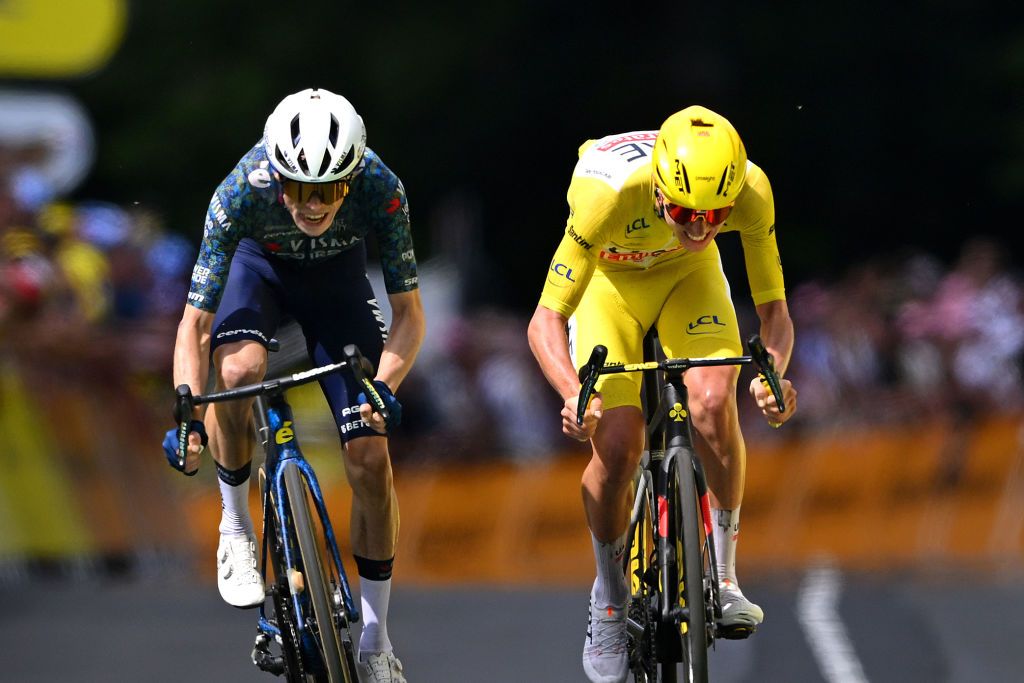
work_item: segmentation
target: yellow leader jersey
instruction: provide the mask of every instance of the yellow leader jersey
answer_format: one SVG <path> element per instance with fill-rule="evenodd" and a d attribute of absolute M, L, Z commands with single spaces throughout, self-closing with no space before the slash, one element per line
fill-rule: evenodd
<path fill-rule="evenodd" d="M 569 317 L 575 311 L 596 267 L 605 271 L 651 268 L 672 261 L 694 256 L 678 242 L 671 227 L 659 216 L 655 201 L 651 155 L 658 131 L 638 131 L 586 141 L 580 148 L 580 154 L 567 195 L 569 212 L 565 233 L 550 265 L 539 304 Z M 785 298 L 783 274 L 774 229 L 774 202 L 768 178 L 760 168 L 748 161 L 746 181 L 728 218 L 720 228 L 720 232 L 739 231 L 741 239 L 750 287 L 755 305 Z"/>

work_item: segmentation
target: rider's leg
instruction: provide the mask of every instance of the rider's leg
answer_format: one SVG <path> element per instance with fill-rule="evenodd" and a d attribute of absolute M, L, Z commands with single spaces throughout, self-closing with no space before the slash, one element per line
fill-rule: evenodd
<path fill-rule="evenodd" d="M 724 373 L 709 373 L 708 370 L 731 370 L 731 368 L 696 368 L 687 373 L 687 383 L 690 394 L 691 413 L 695 430 L 694 438 L 695 446 L 705 470 L 712 493 L 715 521 L 715 540 L 720 578 L 736 582 L 736 551 L 739 534 L 739 516 L 745 482 L 746 455 L 744 442 L 740 429 L 736 399 L 735 372 L 731 377 Z"/>
<path fill-rule="evenodd" d="M 212 404 L 205 415 L 212 455 L 216 463 L 222 500 L 221 534 L 253 534 L 253 526 L 248 505 L 252 454 L 255 441 L 251 419 L 252 399 Z M 261 381 L 265 375 L 267 363 L 267 349 L 258 342 L 247 340 L 218 347 L 214 354 L 216 389 L 221 391 Z"/>
<path fill-rule="evenodd" d="M 265 598 L 263 582 L 257 567 L 256 538 L 249 509 L 249 495 L 252 451 L 255 440 L 251 419 L 251 400 L 212 404 L 205 415 L 211 453 L 216 463 L 222 502 L 222 515 L 219 527 L 220 537 L 217 553 L 218 588 L 225 601 L 237 607 L 249 607 L 261 604 Z M 213 352 L 217 391 L 262 381 L 267 362 L 267 350 L 258 342 L 248 340 L 220 346 Z"/>
<path fill-rule="evenodd" d="M 597 580 L 594 586 L 594 598 L 601 605 L 623 605 L 628 595 L 621 562 L 629 520 L 629 499 L 630 486 L 641 456 L 644 443 L 644 420 L 639 408 L 629 405 L 606 409 L 592 441 L 592 457 L 582 476 L 582 491 L 584 508 L 594 547 L 597 570 Z"/>
<path fill-rule="evenodd" d="M 363 615 L 363 629 L 360 641 L 360 656 L 365 659 L 370 653 L 389 652 L 393 649 L 387 631 L 387 614 L 390 596 L 392 568 L 399 525 L 399 514 L 386 438 L 382 436 L 368 436 L 349 441 L 346 450 L 345 464 L 347 476 L 353 492 L 351 523 L 351 539 L 360 579 L 360 592 Z"/>
<path fill-rule="evenodd" d="M 248 475 L 255 439 L 251 421 L 252 399 L 211 404 L 206 413 L 206 423 L 211 453 L 217 465 L 223 505 L 220 533 L 236 534 L 252 532 L 253 528 L 248 506 Z M 267 367 L 267 349 L 258 342 L 248 340 L 219 346 L 214 353 L 216 389 L 220 391 L 262 381 Z"/>
<path fill-rule="evenodd" d="M 259 247 L 247 240 L 241 240 L 232 262 L 220 306 L 213 324 L 211 348 L 216 389 L 223 390 L 261 381 L 266 373 L 268 353 L 265 344 L 277 328 L 281 316 L 278 303 L 276 278 L 269 260 Z M 251 399 L 213 404 L 206 410 L 205 419 L 211 452 L 217 465 L 224 505 L 221 527 L 222 534 L 252 533 L 252 524 L 248 509 L 248 481 L 255 436 L 251 425 Z"/>
<path fill-rule="evenodd" d="M 593 453 L 582 479 L 583 503 L 591 533 L 596 565 L 596 578 L 591 591 L 587 632 L 582 657 L 584 670 L 591 681 L 625 681 L 628 667 L 625 620 L 629 591 L 623 567 L 623 556 L 627 544 L 630 485 L 642 453 L 644 438 L 643 418 L 639 408 L 630 404 L 605 409 L 592 440 Z"/>
<path fill-rule="evenodd" d="M 706 472 L 715 508 L 715 538 L 720 578 L 727 581 L 722 589 L 723 623 L 752 626 L 764 619 L 760 608 L 746 600 L 736 586 L 735 562 L 739 528 L 738 521 L 745 483 L 746 452 L 739 422 L 736 394 L 736 384 L 739 374 L 738 366 L 692 368 L 685 375 L 696 450 Z M 723 277 L 717 250 L 708 248 L 702 259 L 680 280 L 664 305 L 657 324 L 667 355 L 686 357 L 729 357 L 742 355 L 738 322 L 727 281 Z"/>
<path fill-rule="evenodd" d="M 363 621 L 359 658 L 375 670 L 384 666 L 395 680 L 403 680 L 393 673 L 402 667 L 393 654 L 386 627 L 399 518 L 387 438 L 374 431 L 359 418 L 359 387 L 349 372 L 324 377 L 320 383 L 337 425 L 344 447 L 344 462 L 348 480 L 353 493 L 350 536 L 358 572 Z M 342 360 L 344 345 L 354 344 L 374 366 L 378 367 L 387 334 L 384 318 L 365 272 L 365 261 L 360 250 L 349 250 L 326 262 L 303 270 L 301 283 L 293 283 L 308 295 L 290 302 L 290 311 L 302 327 L 310 356 L 316 365 Z M 379 680 L 375 673 L 369 680 Z"/>
<path fill-rule="evenodd" d="M 627 541 L 630 485 L 642 454 L 645 430 L 640 404 L 640 375 L 633 373 L 604 376 L 597 384 L 605 407 L 592 441 L 593 453 L 582 479 L 583 502 L 592 538 L 598 574 L 591 593 L 587 634 L 583 650 L 583 667 L 590 681 L 625 681 L 628 670 L 626 623 L 626 605 L 630 594 L 621 561 Z M 643 335 L 657 317 L 665 298 L 679 280 L 676 264 L 647 270 L 607 272 L 596 270 L 569 324 L 569 345 L 577 366 L 585 361 L 596 343 L 608 347 L 608 363 L 641 362 Z"/>
<path fill-rule="evenodd" d="M 691 417 L 695 432 L 694 444 L 705 470 L 711 490 L 720 509 L 737 509 L 742 502 L 745 479 L 746 451 L 740 428 L 736 395 L 736 386 L 739 370 L 736 366 L 696 367 L 686 372 L 685 381 L 688 391 Z"/>
<path fill-rule="evenodd" d="M 353 491 L 351 538 L 354 553 L 359 556 L 379 560 L 393 557 L 399 526 L 398 504 L 393 484 L 393 476 L 386 438 L 382 436 L 370 436 L 350 441 L 347 445 L 345 462 L 347 477 Z"/>
<path fill-rule="evenodd" d="M 707 473 L 709 486 L 715 494 L 714 535 L 723 612 L 722 625 L 730 627 L 754 627 L 763 620 L 763 612 L 760 607 L 746 599 L 738 585 L 736 569 L 736 561 L 739 532 L 739 518 L 745 479 L 745 446 L 740 429 L 736 401 L 736 384 L 737 370 L 727 373 L 706 371 L 713 370 L 733 370 L 730 368 L 698 368 L 687 372 L 686 381 L 690 396 L 691 415 L 695 429 L 695 446 Z"/>

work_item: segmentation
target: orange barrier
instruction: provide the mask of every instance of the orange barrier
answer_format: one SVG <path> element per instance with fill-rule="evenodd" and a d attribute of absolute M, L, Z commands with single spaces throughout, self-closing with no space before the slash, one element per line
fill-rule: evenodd
<path fill-rule="evenodd" d="M 1024 553 L 1024 415 L 1008 415 L 969 425 L 934 423 L 836 432 L 798 439 L 783 429 L 770 440 L 750 438 L 740 560 L 743 574 L 797 568 L 824 556 L 845 567 L 863 569 L 945 564 L 1019 567 Z M 113 413 L 109 403 L 130 393 L 130 387 L 115 387 L 102 397 L 86 381 L 77 384 L 57 369 L 47 376 L 19 379 L 22 373 L 0 365 L 0 397 L 6 442 L 0 488 L 0 562 L 35 557 L 129 556 L 152 551 L 193 558 L 198 575 L 212 577 L 220 504 L 214 471 L 207 461 L 198 478 L 186 479 L 168 471 L 157 446 L 167 418 L 142 402 L 121 401 Z M 585 584 L 592 576 L 591 548 L 582 510 L 579 483 L 587 458 L 576 453 L 521 467 L 506 463 L 432 466 L 394 466 L 402 520 L 396 570 L 404 582 L 489 582 L 556 585 Z M 298 418 L 312 433 L 301 436 L 307 456 L 314 462 L 346 557 L 350 498 L 332 425 L 316 430 L 316 420 Z M 296 392 L 296 414 L 322 410 L 319 394 Z M 259 502 L 254 484 L 250 503 L 257 518 Z"/>
<path fill-rule="evenodd" d="M 748 456 L 747 494 L 742 519 L 741 568 L 745 575 L 798 568 L 825 556 L 846 568 L 879 569 L 954 563 L 991 567 L 1019 563 L 1024 547 L 1024 483 L 1022 479 L 1021 416 L 992 419 L 971 429 L 962 452 L 950 449 L 950 432 L 940 424 L 863 432 L 839 433 L 752 449 Z M 563 585 L 581 585 L 593 579 L 591 548 L 580 501 L 579 480 L 587 458 L 574 455 L 520 468 L 507 464 L 434 467 L 395 467 L 402 522 L 396 569 L 404 581 L 431 584 L 451 582 Z M 195 516 L 194 538 L 204 539 L 200 557 L 204 573 L 210 569 L 219 505 L 212 495 Z M 322 483 L 340 537 L 347 531 L 349 494 L 340 475 Z"/>

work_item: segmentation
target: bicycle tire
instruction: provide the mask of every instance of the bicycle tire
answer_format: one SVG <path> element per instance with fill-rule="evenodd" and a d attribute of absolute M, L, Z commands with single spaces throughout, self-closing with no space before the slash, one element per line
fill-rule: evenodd
<path fill-rule="evenodd" d="M 631 519 L 629 542 L 623 561 L 623 569 L 630 587 L 630 596 L 626 617 L 637 626 L 627 627 L 627 652 L 630 670 L 635 683 L 653 683 L 656 679 L 657 663 L 654 645 L 656 622 L 655 612 L 657 579 L 652 562 L 653 540 L 650 487 L 645 484 L 643 491 L 638 491 L 642 478 L 636 477 L 633 488 L 635 519 Z"/>
<path fill-rule="evenodd" d="M 681 450 L 671 460 L 668 474 L 671 499 L 675 510 L 673 527 L 682 559 L 682 574 L 679 578 L 682 588 L 680 597 L 684 600 L 688 615 L 686 632 L 680 632 L 683 664 L 687 672 L 687 680 L 697 683 L 708 683 L 708 627 L 705 597 L 705 566 L 702 545 L 702 518 L 698 504 L 696 484 L 692 461 L 694 455 L 691 451 Z"/>
<path fill-rule="evenodd" d="M 295 625 L 296 620 L 289 597 L 289 590 L 283 550 L 283 540 L 273 505 L 269 505 L 265 510 L 266 519 L 265 532 L 268 537 L 266 546 L 274 576 L 274 582 L 270 591 L 274 613 L 274 620 L 280 634 L 280 646 L 284 663 L 284 676 L 287 683 L 306 683 L 306 678 L 302 663 L 302 658 L 299 640 Z M 261 494 L 265 495 L 266 477 L 265 469 L 261 466 L 259 472 Z"/>
<path fill-rule="evenodd" d="M 314 634 L 327 676 L 326 683 L 358 683 L 351 678 L 352 662 L 346 660 L 341 638 L 334 616 L 332 593 L 325 566 L 310 514 L 308 495 L 309 487 L 298 467 L 291 462 L 284 465 L 284 482 L 303 566 L 304 589 L 311 599 L 316 625 L 316 629 L 309 629 Z"/>

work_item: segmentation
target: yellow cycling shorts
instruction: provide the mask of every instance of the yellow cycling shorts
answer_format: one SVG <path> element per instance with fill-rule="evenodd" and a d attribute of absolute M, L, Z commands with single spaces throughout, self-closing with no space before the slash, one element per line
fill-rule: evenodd
<path fill-rule="evenodd" d="M 656 325 L 662 345 L 668 357 L 725 357 L 743 355 L 735 309 L 716 245 L 711 245 L 707 250 L 682 256 L 643 270 L 604 271 L 596 270 L 569 324 L 570 353 L 577 368 L 587 361 L 594 346 L 601 343 L 608 348 L 607 363 L 638 363 L 643 361 L 643 338 L 652 325 Z M 626 405 L 640 406 L 641 373 L 623 373 L 602 376 L 597 385 L 605 409 Z"/>

